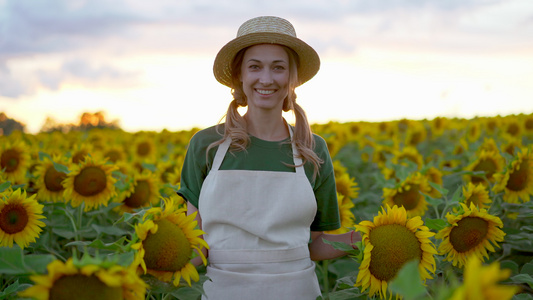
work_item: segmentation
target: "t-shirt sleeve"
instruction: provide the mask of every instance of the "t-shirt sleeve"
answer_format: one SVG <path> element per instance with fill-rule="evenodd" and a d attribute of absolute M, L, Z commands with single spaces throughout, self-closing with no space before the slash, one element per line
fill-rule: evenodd
<path fill-rule="evenodd" d="M 313 185 L 313 188 L 317 202 L 317 212 L 314 220 L 311 226 L 311 231 L 326 231 L 338 229 L 341 225 L 339 209 L 337 199 L 337 195 L 335 178 L 332 160 L 328 150 L 327 145 L 324 139 L 316 135 L 315 136 L 316 146 L 315 151 L 323 161 L 323 163 L 320 167 L 320 172 Z"/>
<path fill-rule="evenodd" d="M 177 193 L 196 207 L 198 208 L 199 198 L 201 189 L 208 172 L 206 153 L 207 147 L 210 143 L 215 141 L 221 136 L 215 135 L 209 131 L 205 130 L 197 133 L 191 138 L 185 157 L 182 168 L 181 175 L 180 187 Z M 210 149 L 210 156 L 213 152 L 218 147 Z"/>

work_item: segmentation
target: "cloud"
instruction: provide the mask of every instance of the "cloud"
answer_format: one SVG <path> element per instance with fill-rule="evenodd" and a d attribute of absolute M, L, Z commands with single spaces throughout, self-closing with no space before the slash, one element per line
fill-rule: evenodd
<path fill-rule="evenodd" d="M 43 67 L 36 67 L 34 71 L 29 74 L 21 74 L 13 72 L 4 63 L 0 68 L 0 96 L 11 98 L 16 98 L 27 95 L 32 95 L 40 88 L 54 91 L 60 89 L 61 85 L 66 83 L 70 83 L 92 88 L 106 88 L 111 89 L 124 88 L 128 88 L 139 84 L 139 77 L 143 74 L 139 71 L 128 71 L 106 64 L 91 64 L 90 62 L 80 59 L 66 60 L 62 65 L 57 68 Z"/>
<path fill-rule="evenodd" d="M 295 25 L 298 35 L 325 57 L 339 55 L 352 56 L 364 48 L 396 49 L 403 47 L 408 50 L 472 52 L 519 47 L 532 48 L 532 2 L 528 0 L 450 0 L 444 1 L 422 0 L 370 0 L 360 1 L 338 0 L 269 0 L 200 0 L 190 1 L 160 0 L 156 1 L 118 0 L 111 2 L 104 0 L 3 0 L 0 4 L 0 61 L 8 62 L 0 71 L 0 94 L 9 97 L 32 94 L 40 87 L 56 91 L 65 82 L 71 81 L 90 86 L 100 83 L 118 87 L 127 86 L 139 78 L 140 72 L 125 70 L 113 62 L 127 56 L 134 60 L 138 57 L 164 55 L 188 54 L 214 56 L 220 47 L 234 37 L 238 26 L 247 19 L 260 15 L 277 15 L 287 18 Z M 51 57 L 61 57 L 54 66 L 38 64 L 26 67 L 26 74 L 21 74 L 17 64 L 21 62 L 46 61 Z"/>
<path fill-rule="evenodd" d="M 142 18 L 142 14 L 133 14 L 117 8 L 122 8 L 119 4 L 105 5 L 100 1 L 73 1 L 19 0 L 7 0 L 0 7 L 4 12 L 4 20 L 2 26 L 2 36 L 0 40 L 0 55 L 4 56 L 60 51 L 64 51 L 85 46 L 89 42 L 99 38 L 113 36 L 125 32 L 130 25 L 149 21 Z"/>
<path fill-rule="evenodd" d="M 19 80 L 13 77 L 11 72 L 9 68 L 5 64 L 0 61 L 0 96 L 4 96 L 8 98 L 15 98 L 22 95 L 32 93 L 33 90 L 27 81 Z"/>

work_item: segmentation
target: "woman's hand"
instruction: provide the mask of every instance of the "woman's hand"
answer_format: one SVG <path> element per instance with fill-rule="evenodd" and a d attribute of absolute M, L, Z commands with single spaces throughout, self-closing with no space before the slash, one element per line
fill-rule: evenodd
<path fill-rule="evenodd" d="M 352 231 L 342 234 L 327 234 L 323 232 L 317 231 L 311 231 L 311 239 L 312 241 L 309 246 L 310 254 L 311 259 L 314 261 L 331 259 L 339 257 L 346 255 L 346 252 L 336 249 L 332 246 L 328 244 L 324 243 L 323 239 L 334 242 L 340 242 L 348 244 L 353 246 L 355 242 L 361 241 L 361 236 L 359 232 Z"/>
<path fill-rule="evenodd" d="M 197 222 L 198 226 L 201 231 L 202 227 L 202 220 L 200 214 L 195 206 L 189 202 L 187 202 L 187 215 L 190 215 L 196 212 L 197 212 L 195 219 Z M 198 253 L 198 256 L 192 259 L 191 262 L 193 265 L 198 266 L 202 265 L 203 263 L 202 259 Z M 204 248 L 201 249 L 201 250 L 203 254 L 207 259 L 208 256 L 208 249 Z M 199 236 L 199 237 L 203 239 L 203 235 Z M 196 248 L 194 251 L 198 252 L 197 251 Z"/>

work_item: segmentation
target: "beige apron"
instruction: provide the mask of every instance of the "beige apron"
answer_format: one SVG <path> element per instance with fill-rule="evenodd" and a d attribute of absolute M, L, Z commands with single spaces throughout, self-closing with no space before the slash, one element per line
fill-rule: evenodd
<path fill-rule="evenodd" d="M 202 227 L 205 232 L 204 238 L 210 246 L 207 275 L 210 279 L 203 284 L 206 296 L 201 299 L 218 300 L 304 299 L 315 300 L 321 293 L 315 271 L 315 264 L 310 260 L 308 245 L 310 234 L 310 227 L 317 209 L 314 193 L 302 166 L 296 167 L 296 172 L 251 171 L 247 170 L 219 170 L 230 143 L 229 139 L 218 147 L 212 167 L 202 186 L 199 202 L 199 212 L 202 218 Z M 301 165 L 301 158 L 294 157 L 295 165 Z M 296 149 L 293 145 L 293 154 L 297 156 Z"/>

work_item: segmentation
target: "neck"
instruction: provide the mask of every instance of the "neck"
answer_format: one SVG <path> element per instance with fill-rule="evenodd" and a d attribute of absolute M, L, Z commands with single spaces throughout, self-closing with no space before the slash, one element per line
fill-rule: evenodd
<path fill-rule="evenodd" d="M 249 134 L 260 139 L 270 141 L 279 141 L 287 138 L 289 135 L 288 129 L 285 121 L 281 115 L 274 116 L 270 116 L 253 114 L 249 111 L 244 115 L 247 125 L 247 130 Z"/>

